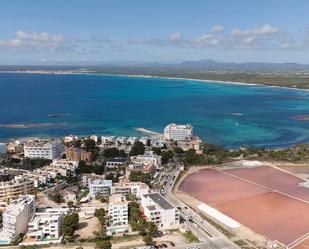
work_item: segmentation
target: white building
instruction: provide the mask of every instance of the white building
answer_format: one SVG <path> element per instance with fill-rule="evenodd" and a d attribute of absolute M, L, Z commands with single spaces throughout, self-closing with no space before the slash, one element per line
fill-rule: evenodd
<path fill-rule="evenodd" d="M 12 201 L 11 202 L 4 213 L 3 214 L 3 229 L 2 234 L 6 235 L 10 240 L 12 240 L 16 238 L 21 234 L 25 234 L 27 232 L 28 224 L 29 220 L 33 217 L 35 210 L 35 205 L 34 196 L 28 195 L 24 195 L 19 198 L 19 199 Z"/>
<path fill-rule="evenodd" d="M 57 243 L 61 242 L 61 227 L 63 223 L 64 219 L 65 212 L 61 209 L 57 210 L 53 209 L 47 209 L 42 212 L 35 213 L 28 225 L 28 232 L 24 241 L 19 245 L 40 245 L 44 244 Z"/>
<path fill-rule="evenodd" d="M 101 144 L 105 145 L 109 144 L 113 144 L 111 143 L 115 142 L 115 136 L 101 136 Z"/>
<path fill-rule="evenodd" d="M 150 138 L 148 137 L 140 137 L 138 140 L 146 146 L 148 146 L 150 141 Z"/>
<path fill-rule="evenodd" d="M 161 156 L 159 156 L 155 154 L 151 151 L 147 151 L 149 152 L 145 152 L 144 155 L 139 155 L 131 157 L 132 162 L 133 161 L 137 161 L 141 162 L 145 164 L 147 164 L 151 162 L 154 166 L 155 168 L 159 168 L 161 165 Z"/>
<path fill-rule="evenodd" d="M 150 143 L 151 147 L 158 148 L 164 148 L 165 146 L 165 139 L 164 141 L 163 137 L 154 137 L 153 139 L 152 137 Z"/>
<path fill-rule="evenodd" d="M 111 193 L 114 194 L 120 194 L 126 196 L 124 195 L 130 194 L 134 194 L 137 198 L 141 199 L 139 198 L 143 197 L 141 196 L 149 193 L 149 187 L 147 184 L 140 182 L 134 182 L 122 181 L 124 182 L 116 183 L 114 184 L 111 189 Z"/>
<path fill-rule="evenodd" d="M 96 144 L 98 141 L 98 136 L 96 135 L 92 135 L 88 138 L 90 139 L 94 141 L 95 141 Z"/>
<path fill-rule="evenodd" d="M 179 215 L 175 206 L 174 206 L 166 199 L 160 194 L 158 193 L 152 193 L 144 195 L 143 195 L 141 200 L 141 204 L 143 212 L 146 217 L 147 220 L 153 222 L 157 225 L 159 229 L 174 229 L 179 227 Z"/>
<path fill-rule="evenodd" d="M 89 184 L 88 182 L 89 189 L 89 193 L 91 197 L 95 197 L 97 193 L 98 194 L 102 196 L 109 196 L 110 194 L 110 190 L 112 186 L 112 180 L 107 180 L 97 179 L 93 181 L 90 180 Z"/>
<path fill-rule="evenodd" d="M 125 196 L 118 194 L 116 195 L 111 195 L 109 199 L 108 214 L 111 218 L 110 221 L 111 223 L 108 230 L 109 230 L 110 234 L 114 234 L 128 232 L 129 228 L 128 223 L 128 203 L 126 200 Z"/>
<path fill-rule="evenodd" d="M 24 153 L 25 157 L 32 158 L 43 158 L 53 160 L 61 157 L 64 151 L 64 148 L 60 140 L 32 140 L 30 141 L 24 145 Z"/>
<path fill-rule="evenodd" d="M 64 137 L 64 141 L 65 143 L 70 142 L 72 142 L 78 139 L 78 137 L 73 135 L 69 135 Z"/>
<path fill-rule="evenodd" d="M 132 145 L 138 140 L 137 137 L 128 137 L 127 142 L 127 144 L 131 144 Z"/>
<path fill-rule="evenodd" d="M 61 195 L 66 203 L 70 201 L 72 201 L 74 204 L 76 201 L 76 193 L 71 190 L 65 189 L 59 191 Z"/>
<path fill-rule="evenodd" d="M 45 166 L 41 168 L 36 169 L 33 171 L 35 174 L 43 176 L 47 178 L 47 179 L 54 178 L 58 175 L 60 175 L 64 177 L 71 176 L 75 176 L 75 172 L 79 165 L 79 162 L 66 159 L 55 159 L 57 160 L 53 160 L 51 164 L 47 166 Z"/>
<path fill-rule="evenodd" d="M 127 158 L 119 157 L 115 158 L 111 158 L 106 161 L 106 167 L 109 168 L 116 168 L 121 166 L 124 165 L 127 160 Z"/>
<path fill-rule="evenodd" d="M 118 145 L 119 144 L 123 145 L 127 143 L 127 137 L 117 137 L 115 141 Z"/>
<path fill-rule="evenodd" d="M 187 140 L 191 140 L 191 139 L 193 135 L 193 128 L 190 124 L 182 125 L 178 125 L 173 123 L 168 125 L 164 128 L 164 139 L 167 140 L 182 141 Z"/>

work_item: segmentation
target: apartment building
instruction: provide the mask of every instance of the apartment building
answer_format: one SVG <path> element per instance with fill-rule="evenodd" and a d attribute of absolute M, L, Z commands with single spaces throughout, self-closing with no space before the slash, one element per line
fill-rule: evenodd
<path fill-rule="evenodd" d="M 123 181 L 118 183 L 113 184 L 112 188 L 111 189 L 111 194 L 118 194 L 123 195 L 134 194 L 137 198 L 141 199 L 139 198 L 143 197 L 141 196 L 149 193 L 149 187 L 147 184 L 140 182 L 133 182 L 127 181 Z"/>
<path fill-rule="evenodd" d="M 34 180 L 27 177 L 28 176 L 18 175 L 20 176 L 15 176 L 12 180 L 5 182 L 0 182 L 0 201 L 7 201 L 18 198 L 20 194 L 21 195 L 27 194 L 31 193 L 34 189 Z"/>
<path fill-rule="evenodd" d="M 114 234 L 128 232 L 129 228 L 128 223 L 128 203 L 126 200 L 125 196 L 124 196 L 120 194 L 116 194 L 109 197 L 108 215 L 111 217 L 110 223 L 111 222 L 110 226 L 109 226 L 108 230 L 110 234 Z"/>
<path fill-rule="evenodd" d="M 193 135 L 193 129 L 192 125 L 188 124 L 184 125 L 178 125 L 174 123 L 167 125 L 164 129 L 164 139 L 166 140 L 183 141 L 187 140 L 191 140 L 191 139 Z"/>
<path fill-rule="evenodd" d="M 79 162 L 66 159 L 55 159 L 57 160 L 53 160 L 51 164 L 47 166 L 37 169 L 36 169 L 33 171 L 37 174 L 43 175 L 49 178 L 55 178 L 58 174 L 64 177 L 66 177 L 70 175 L 73 176 L 75 175 L 75 171 L 78 167 L 79 166 Z"/>
<path fill-rule="evenodd" d="M 35 203 L 34 196 L 28 195 L 24 195 L 19 198 L 13 201 L 11 201 L 6 210 L 3 214 L 3 230 L 1 233 L 9 238 L 9 240 L 13 240 L 21 234 L 25 234 L 27 232 L 28 224 L 29 220 L 33 217 L 35 210 Z"/>
<path fill-rule="evenodd" d="M 98 179 L 91 181 L 91 178 L 89 184 L 88 182 L 89 189 L 89 193 L 92 198 L 96 196 L 96 194 L 98 194 L 102 196 L 109 196 L 111 191 L 112 184 L 112 180 L 108 180 Z"/>
<path fill-rule="evenodd" d="M 127 144 L 129 144 L 133 145 L 138 139 L 137 137 L 128 137 L 127 142 Z"/>
<path fill-rule="evenodd" d="M 24 153 L 25 157 L 32 158 L 32 159 L 39 158 L 49 159 L 51 160 L 56 159 L 61 157 L 64 151 L 64 148 L 60 140 L 31 140 L 24 144 Z"/>
<path fill-rule="evenodd" d="M 164 148 L 165 146 L 165 139 L 164 141 L 163 137 L 159 136 L 161 137 L 157 137 L 151 138 L 151 139 L 150 143 L 151 147 L 158 148 Z"/>
<path fill-rule="evenodd" d="M 66 148 L 65 152 L 66 156 L 66 159 L 74 161 L 80 161 L 80 160 L 88 162 L 92 161 L 92 153 L 90 152 L 88 152 L 82 149 L 71 147 L 67 148 Z"/>
<path fill-rule="evenodd" d="M 34 214 L 33 218 L 31 220 L 28 224 L 28 232 L 24 240 L 20 245 L 40 245 L 44 244 L 57 243 L 61 242 L 61 227 L 63 223 L 66 211 L 61 209 L 57 210 L 53 209 L 47 209 L 42 212 L 38 212 Z"/>
<path fill-rule="evenodd" d="M 166 229 L 174 229 L 179 227 L 179 215 L 175 206 L 174 206 L 165 198 L 160 194 L 158 193 L 151 193 L 149 194 L 143 195 L 141 201 L 142 210 L 147 220 L 150 221 L 154 222 L 158 227 L 158 228 L 163 230 Z"/>
<path fill-rule="evenodd" d="M 101 144 L 104 145 L 109 145 L 115 142 L 115 136 L 101 136 Z"/>
<path fill-rule="evenodd" d="M 127 143 L 127 137 L 116 137 L 115 141 L 117 145 L 118 144 L 122 144 L 123 145 Z"/>

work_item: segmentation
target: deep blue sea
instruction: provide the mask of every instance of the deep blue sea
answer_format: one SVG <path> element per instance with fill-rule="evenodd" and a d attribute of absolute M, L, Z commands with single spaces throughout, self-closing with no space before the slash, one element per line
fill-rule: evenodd
<path fill-rule="evenodd" d="M 246 145 L 277 147 L 287 146 L 292 144 L 309 142 L 309 121 L 296 120 L 291 118 L 298 115 L 309 115 L 309 91 L 259 86 L 251 86 L 217 83 L 208 83 L 195 81 L 152 78 L 137 78 L 122 76 L 90 75 L 66 75 L 7 73 L 0 73 L 0 124 L 59 123 L 65 123 L 64 126 L 39 127 L 27 129 L 0 128 L 0 140 L 16 137 L 33 136 L 55 137 L 71 134 L 82 135 L 96 134 L 131 135 L 142 135 L 134 129 L 140 127 L 158 132 L 162 132 L 165 125 L 172 122 L 181 123 L 191 123 L 194 127 L 194 132 L 206 142 L 219 144 L 231 147 Z M 48 117 L 49 114 L 70 114 L 62 117 Z"/>

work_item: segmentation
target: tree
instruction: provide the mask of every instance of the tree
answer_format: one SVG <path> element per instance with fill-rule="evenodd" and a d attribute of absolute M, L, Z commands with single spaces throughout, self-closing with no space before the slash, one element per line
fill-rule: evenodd
<path fill-rule="evenodd" d="M 96 149 L 96 144 L 94 140 L 89 138 L 85 140 L 84 139 L 84 143 L 86 151 L 94 151 L 95 147 Z"/>
<path fill-rule="evenodd" d="M 135 156 L 139 155 L 144 154 L 145 150 L 144 145 L 143 143 L 137 140 L 138 141 L 135 141 L 133 145 L 129 154 L 131 156 Z"/>
<path fill-rule="evenodd" d="M 148 184 L 150 184 L 151 179 L 151 175 L 148 173 L 146 173 L 142 171 L 133 171 L 131 172 L 129 177 L 130 181 L 135 182 L 142 182 Z"/>
<path fill-rule="evenodd" d="M 112 246 L 110 241 L 108 240 L 99 240 L 101 241 L 97 241 L 96 244 L 95 248 L 98 249 L 111 249 Z"/>
<path fill-rule="evenodd" d="M 181 155 L 185 152 L 184 151 L 183 149 L 179 147 L 175 147 L 174 150 L 174 151 L 177 155 Z"/>
<path fill-rule="evenodd" d="M 155 223 L 148 221 L 147 221 L 145 225 L 146 225 L 146 229 L 147 233 L 151 236 L 153 236 L 157 233 L 158 229 L 158 228 L 155 224 Z"/>
<path fill-rule="evenodd" d="M 73 147 L 77 148 L 81 148 L 81 140 L 79 139 L 74 141 L 73 142 Z"/>
<path fill-rule="evenodd" d="M 64 221 L 61 228 L 64 235 L 69 238 L 72 238 L 74 234 L 74 232 L 77 228 L 79 220 L 79 215 L 77 213 L 73 212 L 74 213 L 69 214 L 64 217 Z"/>
<path fill-rule="evenodd" d="M 105 164 L 103 163 L 100 165 L 96 165 L 92 166 L 92 170 L 91 171 L 96 174 L 98 175 L 102 175 L 104 172 L 105 168 Z"/>
<path fill-rule="evenodd" d="M 152 151 L 157 155 L 161 155 L 161 148 L 158 148 L 154 147 L 153 149 L 152 147 Z"/>
<path fill-rule="evenodd" d="M 106 236 L 106 227 L 108 223 L 107 211 L 106 213 L 105 209 L 101 208 L 100 209 L 96 209 L 94 215 L 96 217 L 97 217 L 99 221 L 101 226 L 100 228 L 99 237 L 101 238 L 105 238 Z"/>
<path fill-rule="evenodd" d="M 163 151 L 161 154 L 162 165 L 163 164 L 167 164 L 169 160 L 173 158 L 174 154 L 173 151 L 169 150 L 167 151 Z"/>
<path fill-rule="evenodd" d="M 104 149 L 103 153 L 103 157 L 108 158 L 123 157 L 125 157 L 125 152 L 123 150 L 119 150 L 115 147 L 111 147 L 113 148 L 108 148 Z"/>
<path fill-rule="evenodd" d="M 153 242 L 153 240 L 150 234 L 146 234 L 143 238 L 143 239 L 144 242 L 147 246 L 152 244 Z"/>
<path fill-rule="evenodd" d="M 63 198 L 60 193 L 54 193 L 56 194 L 51 195 L 53 194 L 49 195 L 49 197 L 50 199 L 55 202 L 59 204 L 64 201 Z"/>
<path fill-rule="evenodd" d="M 71 208 L 75 205 L 73 205 L 73 201 L 68 201 L 67 204 L 69 208 Z"/>

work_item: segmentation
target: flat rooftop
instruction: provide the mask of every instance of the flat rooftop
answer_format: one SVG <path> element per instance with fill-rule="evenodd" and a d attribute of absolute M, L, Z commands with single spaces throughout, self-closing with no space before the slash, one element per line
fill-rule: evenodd
<path fill-rule="evenodd" d="M 143 196 L 148 197 L 153 201 L 158 204 L 161 208 L 165 210 L 173 209 L 176 208 L 161 195 L 162 194 L 156 193 L 150 193 L 152 194 L 147 194 Z"/>

